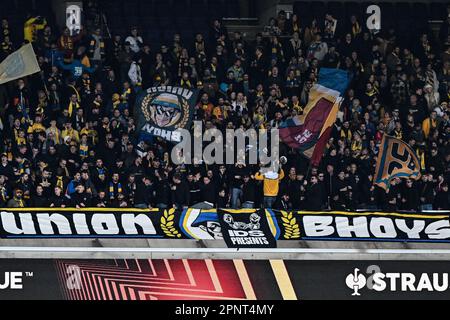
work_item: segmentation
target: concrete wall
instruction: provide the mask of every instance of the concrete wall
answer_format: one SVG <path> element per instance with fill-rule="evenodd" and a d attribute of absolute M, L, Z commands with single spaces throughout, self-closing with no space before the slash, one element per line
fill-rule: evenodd
<path fill-rule="evenodd" d="M 253 260 L 264 259 L 307 260 L 450 260 L 450 245 L 443 243 L 420 243 L 341 241 L 277 241 L 278 248 L 270 249 L 232 249 L 226 248 L 225 243 L 219 240 L 206 241 L 184 240 L 111 239 L 92 240 L 84 239 L 48 239 L 10 240 L 0 239 L 0 259 L 9 258 L 59 258 L 92 259 L 124 258 L 159 259 L 249 259 Z"/>
<path fill-rule="evenodd" d="M 275 17 L 277 13 L 276 11 L 276 7 L 279 2 L 280 4 L 280 0 L 261 0 L 256 3 L 256 10 L 257 16 L 259 19 L 260 25 L 267 25 L 271 17 Z"/>

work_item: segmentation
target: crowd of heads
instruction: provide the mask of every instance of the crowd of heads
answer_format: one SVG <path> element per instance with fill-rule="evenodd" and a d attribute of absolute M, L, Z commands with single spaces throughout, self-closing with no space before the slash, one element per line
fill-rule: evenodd
<path fill-rule="evenodd" d="M 0 206 L 7 207 L 94 207 L 182 208 L 191 206 L 222 207 L 274 207 L 282 209 L 337 210 L 373 209 L 390 210 L 449 209 L 450 155 L 450 17 L 444 21 L 439 32 L 428 31 L 411 36 L 407 42 L 393 29 L 368 31 L 362 17 L 354 16 L 338 21 L 331 14 L 302 21 L 295 14 L 288 18 L 283 11 L 255 36 L 228 31 L 220 19 L 211 20 L 210 28 L 199 33 L 192 39 L 184 39 L 176 32 L 171 42 L 160 44 L 147 42 L 138 27 L 131 27 L 127 35 L 107 34 L 105 26 L 88 20 L 78 33 L 48 25 L 43 17 L 30 17 L 25 23 L 25 40 L 21 30 L 11 30 L 7 18 L 3 18 L 0 30 L 2 59 L 26 42 L 32 42 L 41 69 L 40 73 L 0 86 L 0 107 L 1 117 Z M 276 129 L 288 118 L 302 115 L 311 89 L 317 81 L 320 67 L 338 68 L 348 71 L 352 78 L 319 167 L 310 167 L 308 159 L 281 143 L 280 154 L 288 160 L 274 176 L 261 175 L 259 166 L 242 163 L 234 165 L 174 165 L 170 158 L 172 144 L 159 138 L 140 142 L 135 116 L 136 97 L 148 87 L 169 85 L 200 90 L 199 98 L 194 107 L 194 120 L 203 122 L 205 129 Z M 372 182 L 379 145 L 384 133 L 401 139 L 415 150 L 420 160 L 422 176 L 419 181 L 394 179 L 388 191 L 375 187 Z"/>

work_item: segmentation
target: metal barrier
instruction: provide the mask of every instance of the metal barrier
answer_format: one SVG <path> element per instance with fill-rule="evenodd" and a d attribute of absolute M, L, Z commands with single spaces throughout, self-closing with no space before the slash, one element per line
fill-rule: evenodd
<path fill-rule="evenodd" d="M 364 249 L 320 248 L 288 248 L 266 249 L 241 249 L 219 248 L 134 248 L 104 247 L 100 248 L 90 247 L 0 247 L 0 258 L 23 258 L 31 258 L 35 259 L 50 258 L 75 259 L 128 259 L 132 258 L 163 259 L 236 259 L 259 260 L 275 259 L 290 260 L 425 260 L 450 260 L 450 249 Z"/>

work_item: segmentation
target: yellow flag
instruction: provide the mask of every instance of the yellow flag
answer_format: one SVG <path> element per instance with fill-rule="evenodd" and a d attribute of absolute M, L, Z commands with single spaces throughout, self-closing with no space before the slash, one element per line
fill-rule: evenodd
<path fill-rule="evenodd" d="M 0 67 L 0 84 L 6 83 L 41 71 L 32 46 L 31 44 L 26 44 L 21 48 L 8 56 L 5 60 L 1 62 Z"/>

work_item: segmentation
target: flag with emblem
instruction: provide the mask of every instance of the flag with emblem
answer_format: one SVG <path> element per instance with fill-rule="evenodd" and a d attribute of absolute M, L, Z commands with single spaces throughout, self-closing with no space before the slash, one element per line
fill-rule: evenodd
<path fill-rule="evenodd" d="M 377 185 L 386 190 L 390 188 L 390 181 L 395 178 L 407 178 L 417 180 L 421 177 L 419 160 L 414 150 L 405 142 L 392 136 L 384 135 L 380 145 L 377 161 L 374 179 L 374 184 Z"/>
<path fill-rule="evenodd" d="M 0 84 L 6 83 L 14 80 L 28 76 L 41 71 L 35 53 L 31 44 L 26 44 L 18 50 L 8 56 L 0 65 Z"/>
<path fill-rule="evenodd" d="M 181 134 L 178 129 L 190 129 L 193 118 L 195 102 L 199 91 L 196 89 L 193 90 L 179 87 L 164 86 L 150 88 L 142 93 L 137 99 L 135 111 L 138 117 L 138 125 L 141 135 L 140 140 L 149 140 L 153 137 L 158 137 L 170 142 L 179 143 L 182 139 Z"/>

